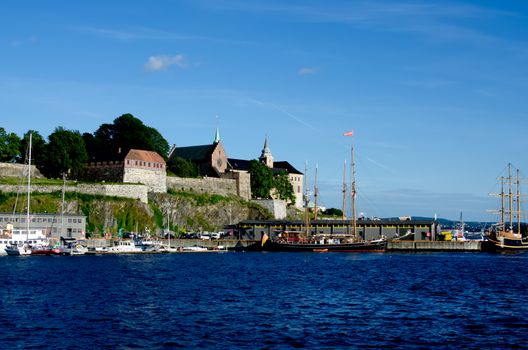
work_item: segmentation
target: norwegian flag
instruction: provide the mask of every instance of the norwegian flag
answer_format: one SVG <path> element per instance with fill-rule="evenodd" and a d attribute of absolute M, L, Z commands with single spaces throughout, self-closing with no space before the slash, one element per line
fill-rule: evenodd
<path fill-rule="evenodd" d="M 355 131 L 351 130 L 346 132 L 342 135 L 345 136 L 353 136 L 354 132 Z"/>

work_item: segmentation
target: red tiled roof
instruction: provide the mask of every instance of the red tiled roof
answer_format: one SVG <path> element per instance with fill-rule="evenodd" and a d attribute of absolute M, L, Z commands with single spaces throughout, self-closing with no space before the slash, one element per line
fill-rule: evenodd
<path fill-rule="evenodd" d="M 135 149 L 131 149 L 125 158 L 125 160 L 138 160 L 148 162 L 165 164 L 165 160 L 157 153 L 153 151 L 139 150 Z"/>

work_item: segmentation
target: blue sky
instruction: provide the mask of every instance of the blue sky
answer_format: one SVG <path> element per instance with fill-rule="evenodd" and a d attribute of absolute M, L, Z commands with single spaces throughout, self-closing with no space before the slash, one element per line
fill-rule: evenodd
<path fill-rule="evenodd" d="M 306 160 L 311 184 L 316 163 L 319 167 L 320 202 L 327 207 L 341 207 L 342 162 L 349 157 L 352 138 L 342 137 L 343 131 L 355 130 L 359 210 L 370 216 L 437 216 L 457 219 L 462 211 L 466 220 L 495 220 L 486 210 L 497 208 L 497 200 L 488 194 L 498 191 L 496 179 L 509 161 L 521 169 L 528 167 L 528 97 L 528 2 L 520 1 L 210 1 L 137 1 L 45 1 L 7 0 L 0 3 L 0 126 L 21 135 L 31 127 L 46 137 L 57 126 L 88 133 L 128 112 L 160 131 L 169 143 L 182 146 L 212 143 L 217 123 L 229 158 L 258 158 L 267 134 L 275 160 L 287 160 L 303 172 Z"/>

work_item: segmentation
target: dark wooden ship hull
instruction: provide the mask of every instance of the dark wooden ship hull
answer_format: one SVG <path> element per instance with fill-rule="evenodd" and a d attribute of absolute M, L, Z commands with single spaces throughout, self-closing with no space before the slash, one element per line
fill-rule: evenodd
<path fill-rule="evenodd" d="M 290 242 L 282 242 L 269 240 L 264 243 L 262 247 L 262 251 L 279 252 L 385 252 L 387 245 L 387 240 L 383 239 L 379 239 L 381 240 L 366 241 L 347 243 L 331 243 L 325 244 Z"/>

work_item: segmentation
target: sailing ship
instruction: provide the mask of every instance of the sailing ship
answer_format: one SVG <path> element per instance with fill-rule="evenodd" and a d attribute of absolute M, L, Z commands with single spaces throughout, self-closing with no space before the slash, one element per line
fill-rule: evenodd
<path fill-rule="evenodd" d="M 356 195 L 355 167 L 354 158 L 354 147 L 352 144 L 351 156 L 352 160 L 351 165 L 351 171 L 352 231 L 351 235 L 342 234 L 330 235 L 317 234 L 316 232 L 310 232 L 310 222 L 308 212 L 308 192 L 305 191 L 305 231 L 281 231 L 277 233 L 275 237 L 270 238 L 267 234 L 264 234 L 261 241 L 262 250 L 267 251 L 294 252 L 385 252 L 388 241 L 383 235 L 379 239 L 367 240 L 357 235 L 357 220 L 355 199 Z M 317 219 L 317 197 L 318 193 L 317 184 L 317 166 L 316 171 L 314 185 L 314 218 Z M 343 192 L 346 199 L 346 162 L 345 169 Z M 345 218 L 346 202 L 344 198 L 343 203 L 343 214 Z M 307 177 L 305 168 L 305 182 Z"/>
<path fill-rule="evenodd" d="M 45 246 L 49 243 L 46 236 L 42 232 L 42 230 L 30 230 L 30 206 L 31 184 L 31 161 L 32 135 L 30 132 L 29 137 L 28 159 L 27 174 L 27 197 L 26 220 L 26 230 L 12 230 L 11 224 L 6 233 L 12 235 L 8 241 L 10 244 L 3 249 L 9 255 L 30 255 L 32 252 L 32 245 L 37 245 Z"/>
<path fill-rule="evenodd" d="M 499 222 L 492 227 L 488 233 L 488 248 L 497 251 L 524 251 L 528 250 L 528 237 L 523 237 L 521 230 L 521 184 L 519 175 L 519 171 L 517 168 L 515 180 L 512 176 L 512 165 L 508 163 L 508 177 L 501 176 L 501 192 L 499 196 L 501 199 L 501 208 L 499 212 L 501 218 Z M 508 193 L 505 193 L 505 186 L 508 185 Z M 508 204 L 504 203 L 508 199 Z"/>

